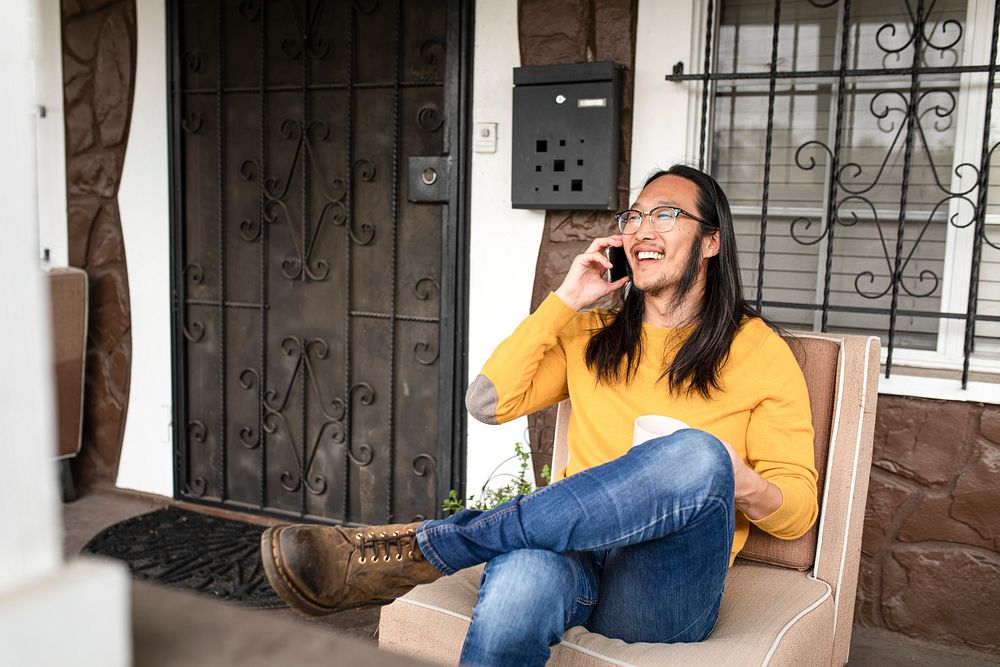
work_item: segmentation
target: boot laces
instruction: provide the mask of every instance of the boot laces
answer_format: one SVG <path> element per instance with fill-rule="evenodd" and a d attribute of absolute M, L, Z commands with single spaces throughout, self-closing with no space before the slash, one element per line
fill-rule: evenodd
<path fill-rule="evenodd" d="M 422 559 L 422 554 L 416 546 L 415 530 L 409 529 L 403 532 L 394 531 L 390 534 L 383 531 L 358 532 L 355 537 L 359 554 L 358 562 L 362 564 L 369 562 L 373 564 L 391 562 L 392 560 L 401 561 L 405 558 L 416 561 Z M 395 554 L 392 553 L 392 547 L 395 547 Z"/>

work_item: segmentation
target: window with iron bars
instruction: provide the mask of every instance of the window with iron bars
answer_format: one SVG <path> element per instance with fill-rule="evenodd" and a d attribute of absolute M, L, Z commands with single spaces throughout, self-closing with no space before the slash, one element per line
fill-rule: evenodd
<path fill-rule="evenodd" d="M 723 185 L 732 203 L 746 297 L 783 327 L 880 335 L 886 378 L 900 365 L 927 368 L 961 379 L 963 389 L 970 379 L 1000 382 L 1000 166 L 990 163 L 1000 135 L 991 122 L 1000 112 L 1000 102 L 993 90 L 997 58 L 997 3 L 983 0 L 808 0 L 708 0 L 704 60 L 701 74 L 676 73 L 669 80 L 701 80 L 705 90 L 698 101 L 702 123 L 699 159 Z"/>

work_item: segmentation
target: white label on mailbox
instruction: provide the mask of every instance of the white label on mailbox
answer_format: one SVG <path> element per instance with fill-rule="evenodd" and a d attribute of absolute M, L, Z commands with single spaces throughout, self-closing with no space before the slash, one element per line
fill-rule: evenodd
<path fill-rule="evenodd" d="M 579 98 L 577 102 L 578 108 L 602 108 L 607 106 L 607 98 Z"/>

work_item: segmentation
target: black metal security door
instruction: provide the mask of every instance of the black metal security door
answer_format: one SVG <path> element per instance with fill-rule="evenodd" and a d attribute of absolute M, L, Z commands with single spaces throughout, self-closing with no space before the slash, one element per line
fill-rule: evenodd
<path fill-rule="evenodd" d="M 256 512 L 352 523 L 372 523 L 435 516 L 449 488 L 462 488 L 464 414 L 456 397 L 464 380 L 464 247 L 461 184 L 470 16 L 460 0 L 189 0 L 168 5 L 171 43 L 171 115 L 176 496 L 180 498 Z M 450 156 L 442 203 L 410 203 L 407 168 L 409 156 Z"/>

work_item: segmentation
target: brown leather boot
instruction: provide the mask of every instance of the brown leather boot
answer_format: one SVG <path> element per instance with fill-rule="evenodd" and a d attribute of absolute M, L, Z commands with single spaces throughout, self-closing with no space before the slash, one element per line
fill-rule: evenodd
<path fill-rule="evenodd" d="M 261 536 L 261 554 L 265 573 L 272 587 L 289 606 L 305 614 L 316 616 L 366 605 L 388 603 L 420 584 L 432 582 L 443 574 L 428 562 L 417 546 L 415 532 L 419 523 L 352 528 L 309 525 L 293 525 L 268 528 Z"/>

